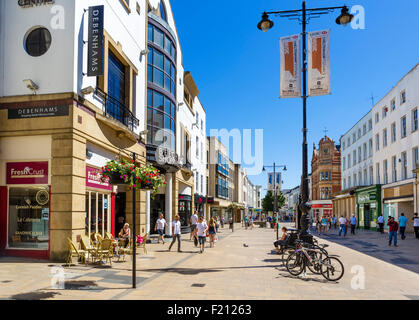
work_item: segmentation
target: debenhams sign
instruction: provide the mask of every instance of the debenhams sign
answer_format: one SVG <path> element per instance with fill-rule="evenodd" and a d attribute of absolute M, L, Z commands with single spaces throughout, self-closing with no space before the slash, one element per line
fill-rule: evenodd
<path fill-rule="evenodd" d="M 55 2 L 55 0 L 18 0 L 18 5 L 23 8 L 25 8 L 37 6 L 54 4 Z"/>

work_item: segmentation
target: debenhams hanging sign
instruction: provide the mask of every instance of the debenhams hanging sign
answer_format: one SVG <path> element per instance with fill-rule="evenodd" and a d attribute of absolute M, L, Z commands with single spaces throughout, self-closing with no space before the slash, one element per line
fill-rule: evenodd
<path fill-rule="evenodd" d="M 18 0 L 18 5 L 23 8 L 27 8 L 37 6 L 46 5 L 50 5 L 55 3 L 55 0 Z"/>

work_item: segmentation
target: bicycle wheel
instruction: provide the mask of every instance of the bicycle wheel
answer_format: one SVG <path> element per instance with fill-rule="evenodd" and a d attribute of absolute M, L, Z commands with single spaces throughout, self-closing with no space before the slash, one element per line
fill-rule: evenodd
<path fill-rule="evenodd" d="M 327 257 L 321 261 L 321 273 L 327 280 L 332 281 L 337 281 L 343 277 L 344 273 L 344 266 L 342 262 L 338 259 L 334 257 Z"/>
<path fill-rule="evenodd" d="M 320 261 L 324 260 L 323 259 L 323 256 L 321 252 L 309 252 L 310 257 L 312 260 L 312 262 L 310 264 L 308 261 L 307 265 L 308 269 L 314 274 L 318 275 L 321 274 L 321 265 Z"/>
<path fill-rule="evenodd" d="M 304 268 L 304 263 L 305 263 L 301 254 L 295 252 L 289 255 L 286 263 L 286 267 L 288 271 L 291 275 L 297 276 L 301 274 L 303 272 Z"/>
<path fill-rule="evenodd" d="M 283 266 L 286 266 L 286 263 L 288 258 L 291 254 L 295 252 L 295 249 L 286 249 L 288 250 L 284 250 L 282 254 L 282 262 Z"/>

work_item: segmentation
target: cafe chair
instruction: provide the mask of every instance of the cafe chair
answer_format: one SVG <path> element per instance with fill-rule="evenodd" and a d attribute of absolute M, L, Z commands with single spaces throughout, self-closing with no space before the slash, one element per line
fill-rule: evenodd
<path fill-rule="evenodd" d="M 104 239 L 102 240 L 101 240 L 98 246 L 95 250 L 91 251 L 93 262 L 95 262 L 98 260 L 109 260 L 110 265 L 112 265 L 112 261 L 111 259 L 113 255 L 113 247 L 112 240 L 108 239 Z"/>
<path fill-rule="evenodd" d="M 66 239 L 69 251 L 69 253 L 66 260 L 67 266 L 70 266 L 72 263 L 72 258 L 74 257 L 78 257 L 76 258 L 81 259 L 82 262 L 86 264 L 86 257 L 87 251 L 83 250 L 77 250 L 76 246 L 72 243 L 71 239 L 67 237 Z"/>

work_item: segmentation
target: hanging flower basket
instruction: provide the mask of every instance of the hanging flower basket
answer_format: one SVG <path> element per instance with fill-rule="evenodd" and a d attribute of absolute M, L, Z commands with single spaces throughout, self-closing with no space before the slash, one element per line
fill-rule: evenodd
<path fill-rule="evenodd" d="M 111 172 L 109 175 L 109 183 L 112 185 L 116 185 L 125 184 L 125 182 L 121 175 L 117 172 Z"/>
<path fill-rule="evenodd" d="M 152 190 L 151 196 L 154 197 L 160 188 L 166 184 L 159 171 L 151 165 L 144 167 L 135 167 L 133 160 L 130 161 L 123 159 L 121 160 L 113 160 L 108 162 L 102 169 L 102 181 L 104 181 L 108 176 L 110 180 L 110 184 L 128 184 L 130 191 L 132 188 L 148 190 Z"/>

